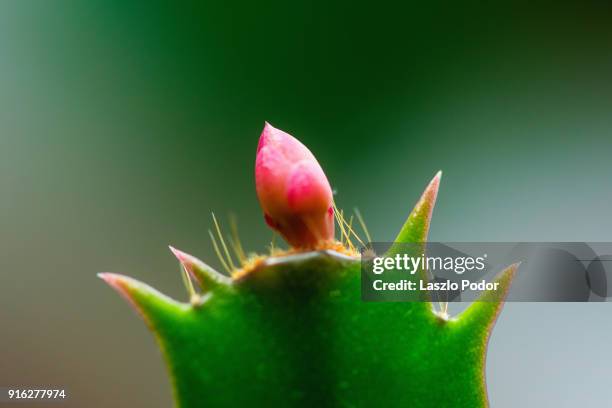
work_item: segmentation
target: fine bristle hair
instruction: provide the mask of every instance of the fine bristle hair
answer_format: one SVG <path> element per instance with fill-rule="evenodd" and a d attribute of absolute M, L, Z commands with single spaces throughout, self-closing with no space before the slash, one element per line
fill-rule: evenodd
<path fill-rule="evenodd" d="M 354 207 L 354 212 L 363 231 L 367 240 L 371 243 L 372 241 L 369 231 L 361 214 L 361 213 L 357 207 Z"/>
<path fill-rule="evenodd" d="M 227 273 L 231 274 L 232 271 L 226 261 L 222 255 L 216 240 L 211 230 L 208 230 L 208 232 L 212 242 L 214 250 L 220 262 Z"/>
<path fill-rule="evenodd" d="M 243 247 L 239 238 L 237 222 L 236 216 L 232 214 L 230 217 L 230 228 L 231 232 L 230 239 L 230 244 L 231 244 L 235 254 L 240 262 L 241 266 L 243 266 L 247 260 L 247 257 L 244 251 Z"/>
<path fill-rule="evenodd" d="M 219 240 L 221 243 L 224 253 L 226 257 L 227 264 L 230 268 L 230 272 L 236 269 L 224 239 L 218 222 L 213 212 L 212 214 L 211 212 L 213 220 Z"/>

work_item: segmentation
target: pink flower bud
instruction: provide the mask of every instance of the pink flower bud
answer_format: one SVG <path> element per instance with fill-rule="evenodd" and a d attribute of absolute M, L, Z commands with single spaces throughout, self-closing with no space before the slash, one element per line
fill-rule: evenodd
<path fill-rule="evenodd" d="M 334 229 L 333 200 L 331 187 L 321 167 L 309 149 L 291 135 L 273 127 L 266 122 L 259 141 L 257 152 L 255 173 L 257 193 L 267 224 L 281 234 L 289 244 L 295 247 L 311 248 L 323 241 L 334 239 Z"/>

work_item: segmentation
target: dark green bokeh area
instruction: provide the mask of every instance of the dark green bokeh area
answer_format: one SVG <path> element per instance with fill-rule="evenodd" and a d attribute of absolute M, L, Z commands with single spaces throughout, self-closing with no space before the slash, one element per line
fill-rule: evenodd
<path fill-rule="evenodd" d="M 0 318 L 1 329 L 0 386 L 64 386 L 72 396 L 66 406 L 166 407 L 172 403 L 169 382 L 152 336 L 124 302 L 95 277 L 95 272 L 108 271 L 130 274 L 179 299 L 185 299 L 177 264 L 166 247 L 169 243 L 217 265 L 206 231 L 211 225 L 210 210 L 224 220 L 231 211 L 237 215 L 244 246 L 251 250 L 263 250 L 270 240 L 255 195 L 253 171 L 256 143 L 265 119 L 300 138 L 315 153 L 329 177 L 341 208 L 360 207 L 376 240 L 392 239 L 430 178 L 441 168 L 445 173 L 430 237 L 439 241 L 611 241 L 612 222 L 610 214 L 612 161 L 612 30 L 608 8 L 581 3 L 553 8 L 432 3 L 370 4 L 311 2 L 201 2 L 197 4 L 5 1 L 0 6 Z M 605 400 L 605 383 L 611 372 L 609 361 L 612 327 L 608 305 L 521 305 L 507 305 L 493 336 L 487 365 L 489 392 L 494 407 L 537 406 L 559 399 L 558 407 Z"/>

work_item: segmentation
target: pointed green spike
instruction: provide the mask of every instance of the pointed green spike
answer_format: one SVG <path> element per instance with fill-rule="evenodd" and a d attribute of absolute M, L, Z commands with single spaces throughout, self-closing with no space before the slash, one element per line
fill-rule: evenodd
<path fill-rule="evenodd" d="M 195 257 L 171 246 L 169 248 L 190 275 L 197 281 L 204 291 L 213 291 L 221 287 L 226 287 L 231 284 L 231 278 L 220 273 L 202 261 Z"/>
<path fill-rule="evenodd" d="M 459 326 L 472 333 L 477 332 L 485 334 L 485 342 L 501 310 L 506 297 L 511 285 L 513 278 L 520 263 L 516 263 L 509 266 L 497 276 L 493 282 L 499 283 L 498 289 L 494 291 L 486 291 L 463 312 L 458 317 Z"/>
<path fill-rule="evenodd" d="M 418 257 L 425 251 L 428 234 L 432 216 L 435 205 L 441 179 L 442 171 L 438 171 L 428 185 L 402 227 L 390 248 L 386 252 L 385 256 L 389 257 L 393 257 L 397 254 L 407 254 L 411 256 Z M 407 307 L 418 309 L 431 311 L 433 307 L 429 304 L 424 302 L 413 302 Z M 425 270 L 421 268 L 417 274 L 411 275 L 405 278 L 416 282 L 418 279 L 427 280 L 427 275 Z M 418 299 L 422 296 L 415 291 L 404 294 L 405 299 Z"/>
<path fill-rule="evenodd" d="M 426 243 L 431 219 L 437 196 L 442 174 L 440 170 L 431 181 L 423 193 L 421 197 L 412 211 L 395 239 L 395 242 L 402 243 Z"/>
<path fill-rule="evenodd" d="M 164 316 L 174 316 L 182 313 L 189 309 L 188 304 L 178 302 L 161 293 L 150 286 L 135 279 L 123 275 L 111 273 L 99 273 L 98 276 L 113 288 L 128 301 L 144 320 L 151 329 L 155 330 L 157 320 Z"/>
<path fill-rule="evenodd" d="M 435 205 L 441 179 L 442 171 L 439 171 L 430 182 L 423 193 L 393 242 L 398 245 L 392 245 L 387 252 L 386 256 L 392 257 L 399 253 L 407 253 L 413 256 L 419 256 L 425 249 L 432 215 Z M 416 244 L 408 246 L 401 244 Z M 426 276 L 421 272 L 422 278 Z"/>

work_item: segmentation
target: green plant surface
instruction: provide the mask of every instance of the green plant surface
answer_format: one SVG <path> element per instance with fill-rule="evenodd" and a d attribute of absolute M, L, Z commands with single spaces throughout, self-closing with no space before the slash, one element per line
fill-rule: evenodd
<path fill-rule="evenodd" d="M 101 274 L 102 278 L 127 298 L 141 315 L 155 335 L 167 362 L 177 407 L 273 406 L 294 407 L 478 407 L 488 406 L 484 373 L 487 342 L 516 268 L 514 264 L 499 275 L 500 291 L 486 293 L 457 317 L 448 319 L 434 312 L 429 302 L 365 302 L 361 301 L 360 260 L 328 249 L 266 258 L 246 273 L 230 278 L 219 274 L 199 260 L 191 271 L 203 290 L 202 296 L 189 303 L 181 303 L 171 299 L 145 284 L 121 275 Z M 437 175 L 427 188 L 398 235 L 396 242 L 425 242 L 441 176 Z"/>

